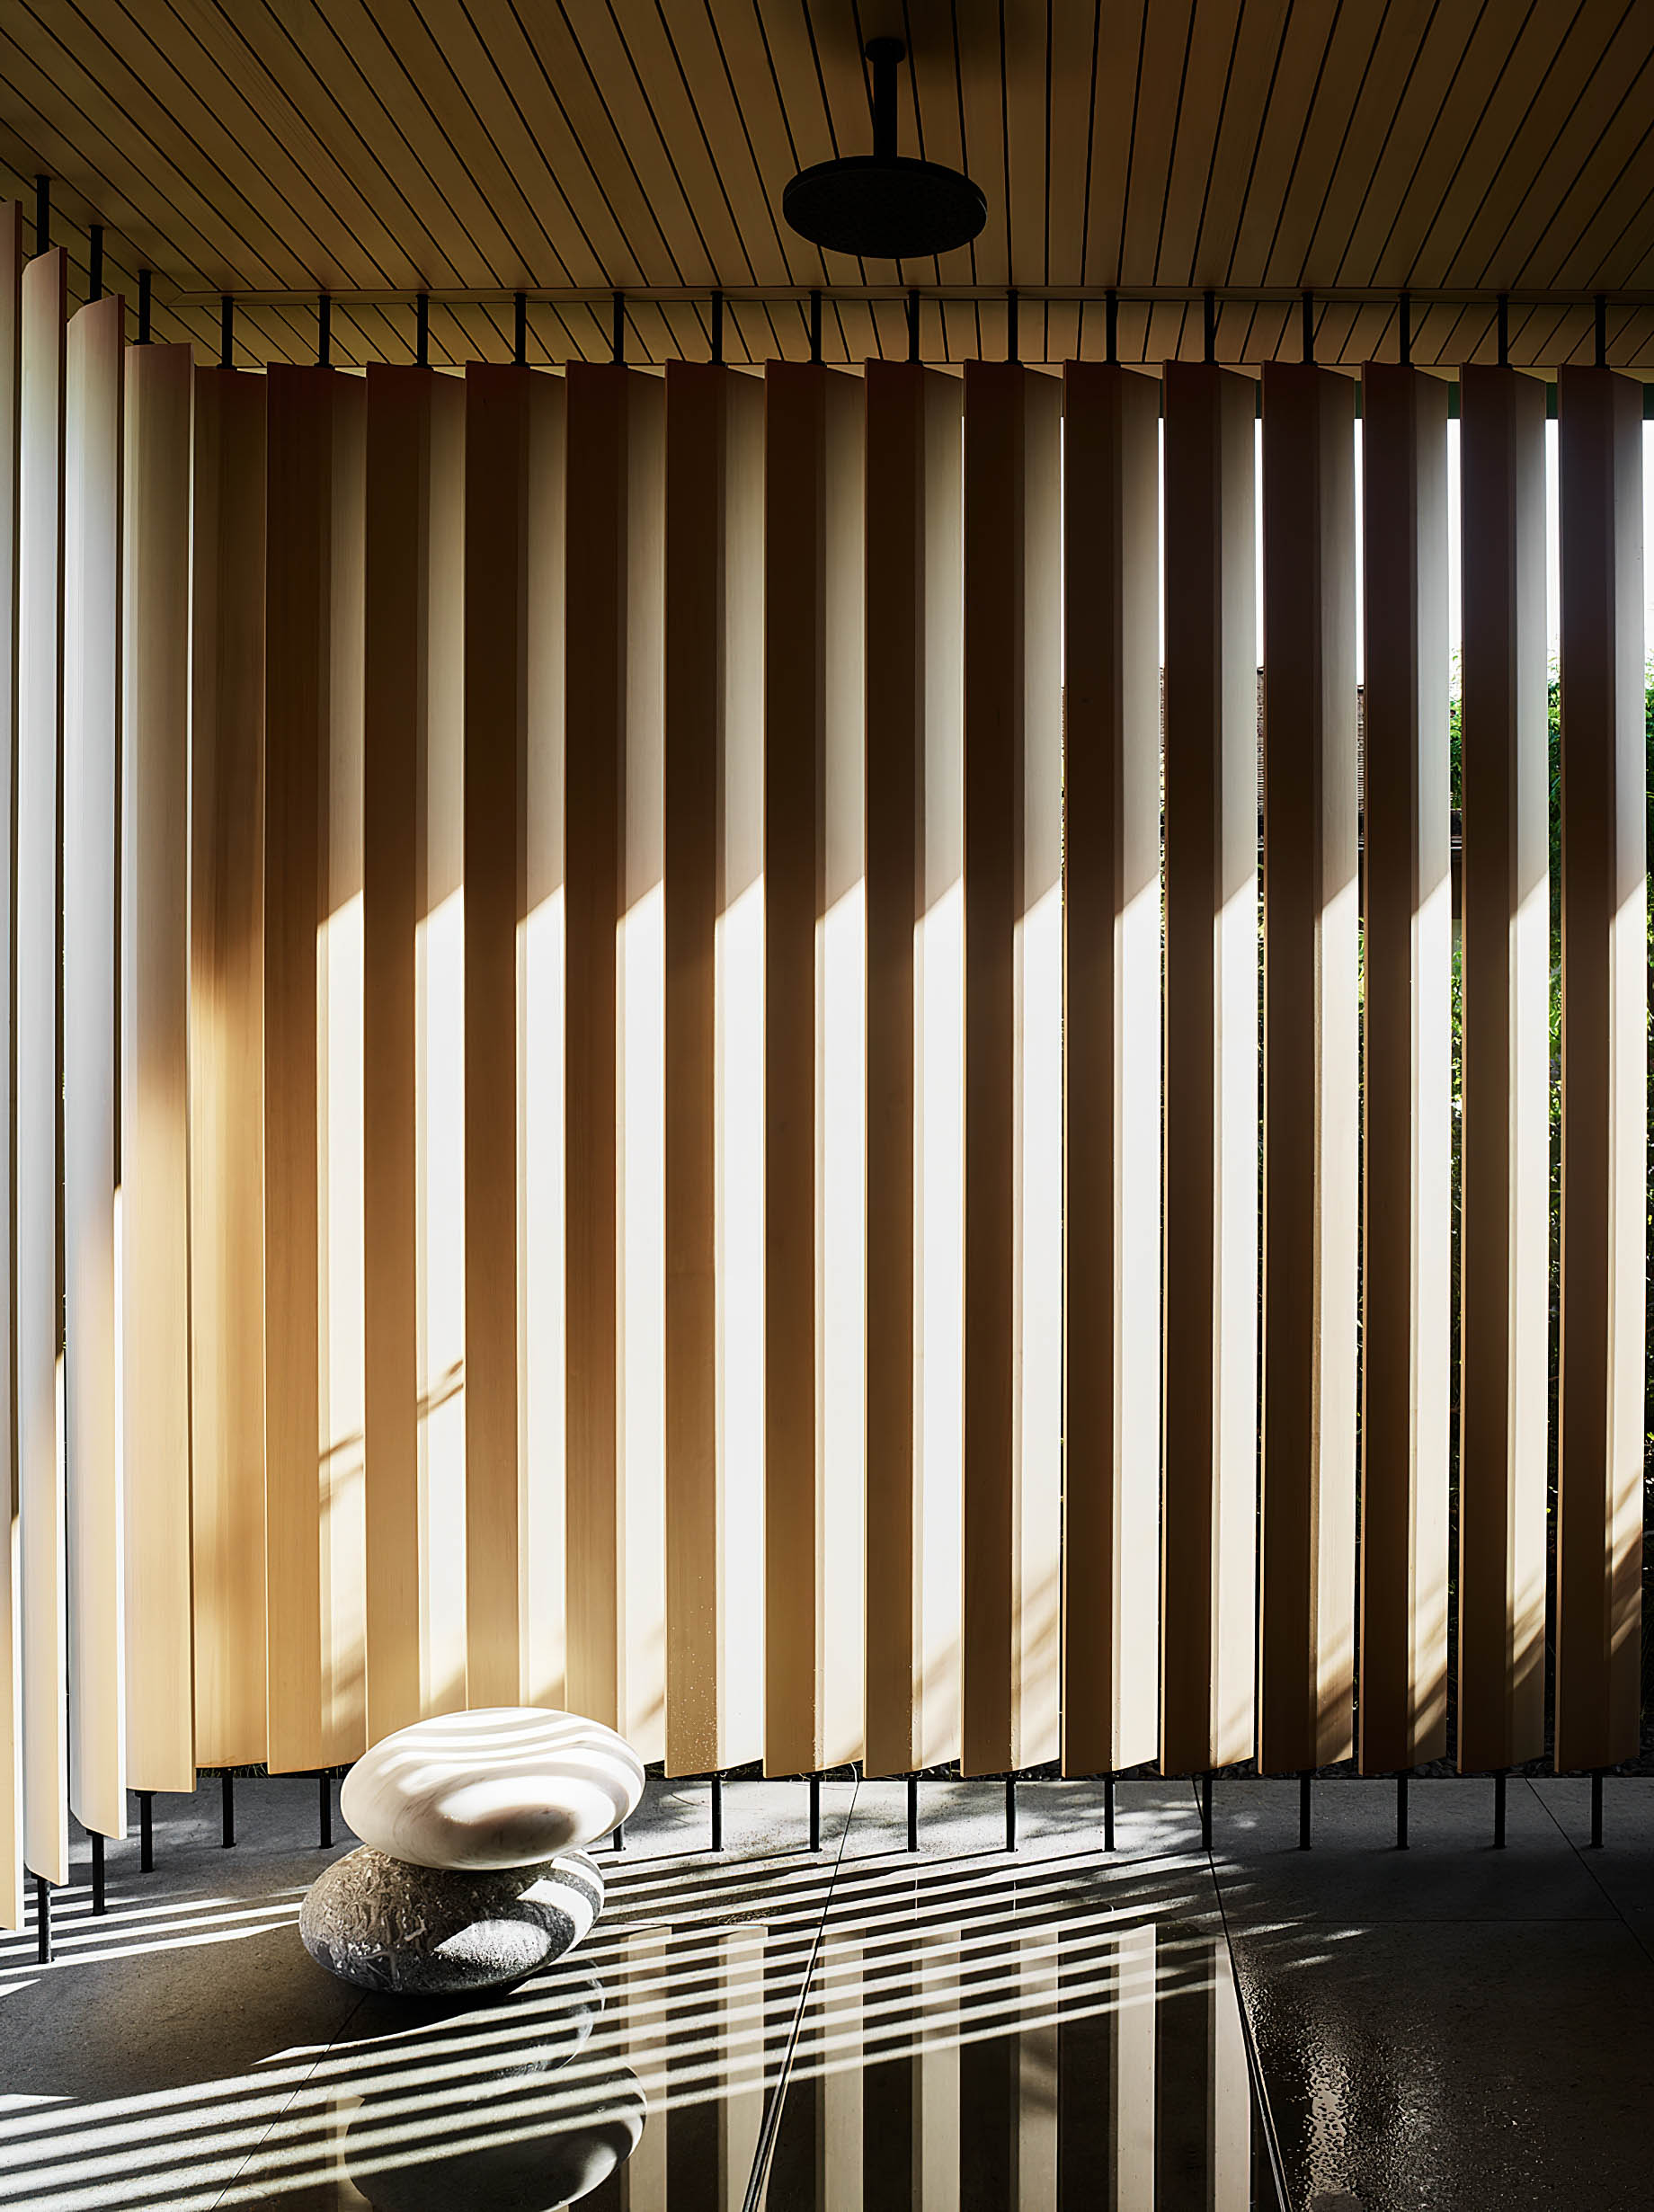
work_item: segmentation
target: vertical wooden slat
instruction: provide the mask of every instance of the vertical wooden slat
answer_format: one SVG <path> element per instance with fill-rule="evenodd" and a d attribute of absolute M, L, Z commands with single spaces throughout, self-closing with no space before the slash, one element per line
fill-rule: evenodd
<path fill-rule="evenodd" d="M 1647 991 L 1642 485 L 1643 439 L 1637 385 L 1604 369 L 1563 369 L 1559 381 L 1561 537 L 1562 1185 L 1555 1760 L 1560 1768 L 1598 1768 L 1636 1754 L 1639 1730 L 1644 1374 Z"/>
<path fill-rule="evenodd" d="M 0 995 L 0 1341 L 14 1346 L 16 1187 L 13 964 L 18 716 L 20 428 L 21 424 L 22 229 L 20 206 L 0 201 L 0 975 L 9 980 Z M 0 1925 L 21 1929 L 23 1914 L 22 1737 L 17 1403 L 14 1354 L 0 1361 L 0 1508 L 5 1513 L 5 1541 L 0 1554 Z"/>
<path fill-rule="evenodd" d="M 904 364 L 872 363 L 866 379 L 867 1381 L 867 1763 L 869 1772 L 902 1772 L 957 1756 L 961 1444 L 962 750 L 961 387 L 958 381 Z"/>
<path fill-rule="evenodd" d="M 766 371 L 764 653 L 766 1767 L 781 1773 L 840 1763 L 860 1756 L 862 1728 L 862 1227 L 864 1210 L 861 795 L 861 427 L 856 386 L 818 365 L 770 363 Z"/>
<path fill-rule="evenodd" d="M 755 1353 L 762 1330 L 761 386 L 721 367 L 671 363 L 666 375 L 664 881 L 666 1162 L 665 1166 L 667 1654 L 666 1762 L 670 1772 L 699 1772 L 751 1758 L 761 1748 L 762 1371 Z"/>
<path fill-rule="evenodd" d="M 361 385 L 321 369 L 280 369 L 270 375 L 268 396 L 265 918 L 266 1505 L 269 1762 L 273 1770 L 339 1763 L 359 1755 L 363 1744 L 361 1407 L 361 701 L 364 414 Z"/>
<path fill-rule="evenodd" d="M 663 1593 L 660 1350 L 662 1317 L 660 900 L 662 395 L 659 382 L 620 369 L 576 365 L 568 371 L 567 562 L 565 573 L 567 1030 L 566 1108 L 568 1391 L 569 1696 L 572 1703 L 662 1753 L 663 1690 L 660 1648 Z"/>
<path fill-rule="evenodd" d="M 263 1116 L 265 378 L 209 369 L 195 372 L 191 706 L 190 1133 L 191 1419 L 196 1757 L 206 1765 L 262 1761 L 266 1747 Z"/>
<path fill-rule="evenodd" d="M 1165 380 L 1165 1197 L 1162 1766 L 1169 1772 L 1214 1768 L 1250 1755 L 1254 1738 L 1258 1191 L 1257 809 L 1254 387 L 1251 381 L 1203 364 L 1169 364 Z"/>
<path fill-rule="evenodd" d="M 625 808 L 627 392 L 631 371 L 572 366 L 567 378 L 568 440 L 565 524 L 571 552 L 565 569 L 565 830 L 567 1510 L 570 1703 L 614 1727 L 618 1725 L 619 1557 L 619 1275 L 617 1139 L 618 1113 L 617 935 L 622 907 L 622 820 Z"/>
<path fill-rule="evenodd" d="M 363 897 L 364 1115 L 370 1132 L 363 1182 L 368 1723 L 370 1742 L 428 1713 L 450 1710 L 464 1701 L 463 1414 L 452 1402 L 462 1377 L 463 1249 L 459 1160 L 460 1050 L 458 865 L 460 831 L 458 555 L 462 522 L 463 387 L 429 369 L 371 367 L 367 377 Z"/>
<path fill-rule="evenodd" d="M 1545 562 L 1546 528 L 1544 395 L 1538 381 L 1509 369 L 1469 366 L 1461 372 L 1463 641 L 1463 938 L 1460 1479 L 1457 1755 L 1462 1770 L 1503 1767 L 1541 1754 L 1543 1746 L 1549 1296 L 1549 786 Z"/>
<path fill-rule="evenodd" d="M 1451 906 L 1448 763 L 1446 390 L 1440 381 L 1392 364 L 1367 364 L 1363 379 L 1365 659 L 1365 1115 L 1359 1758 L 1364 1772 L 1409 1767 L 1441 1754 L 1445 1746 L 1449 1374 Z"/>
<path fill-rule="evenodd" d="M 15 907 L 16 1257 L 15 1371 L 22 1589 L 24 1846 L 27 1869 L 57 1884 L 68 1879 L 65 1503 L 59 1404 L 62 1283 L 60 1243 L 59 800 L 63 729 L 64 454 L 67 272 L 65 253 L 58 248 L 29 262 L 22 280 L 17 783 Z"/>
<path fill-rule="evenodd" d="M 188 346 L 138 346 L 126 353 L 126 459 L 120 894 L 120 1306 L 129 1781 L 135 1789 L 190 1791 L 195 1783 L 191 1488 L 189 1177 L 191 450 L 193 367 Z"/>
<path fill-rule="evenodd" d="M 567 1697 L 565 1292 L 565 389 L 562 378 L 534 374 L 528 382 L 522 548 L 527 568 L 520 602 L 526 623 L 520 650 L 523 718 L 520 780 L 523 911 L 518 931 L 519 1038 L 517 1133 L 518 1390 L 522 1492 L 520 1500 L 522 1623 L 520 1695 L 529 1702 L 559 1706 Z"/>
<path fill-rule="evenodd" d="M 124 1516 L 119 1434 L 117 1029 L 118 762 L 120 742 L 124 400 L 122 301 L 113 295 L 80 310 L 68 325 L 66 406 L 63 813 L 63 1121 L 64 1378 L 68 1577 L 70 1807 L 89 1828 L 111 1836 L 124 1834 L 126 1774 Z"/>
<path fill-rule="evenodd" d="M 1348 378 L 1305 365 L 1268 363 L 1264 374 L 1263 555 L 1267 721 L 1263 795 L 1265 916 L 1264 1150 L 1258 1758 L 1267 1770 L 1293 1772 L 1349 1757 L 1353 1742 L 1359 1089 L 1353 387 Z"/>
<path fill-rule="evenodd" d="M 963 1771 L 981 1773 L 1042 1761 L 1056 1754 L 1060 1561 L 1062 1111 L 1060 386 L 1013 364 L 968 363 L 965 378 L 964 484 L 965 1010 Z"/>
<path fill-rule="evenodd" d="M 471 363 L 467 371 L 465 644 L 465 1125 L 467 1698 L 472 1707 L 516 1703 L 521 1693 L 521 1507 L 518 1293 L 518 924 L 525 907 L 520 785 L 526 751 L 529 604 L 526 511 L 530 371 Z"/>
<path fill-rule="evenodd" d="M 467 371 L 465 537 L 465 1292 L 467 1700 L 473 1705 L 565 1699 L 563 1035 L 563 397 L 561 382 L 522 369 L 473 364 Z"/>
<path fill-rule="evenodd" d="M 1064 373 L 1064 1424 L 1063 1762 L 1069 1773 L 1119 1768 L 1155 1756 L 1159 1725 L 1160 1125 L 1160 991 L 1158 389 L 1152 378 L 1118 368 L 1070 363 Z"/>

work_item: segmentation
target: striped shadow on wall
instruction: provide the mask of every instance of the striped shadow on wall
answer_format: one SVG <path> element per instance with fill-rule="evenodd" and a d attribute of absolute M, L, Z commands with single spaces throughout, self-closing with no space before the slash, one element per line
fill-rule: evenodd
<path fill-rule="evenodd" d="M 0 1906 L 18 1919 L 23 1870 L 67 1879 L 69 1813 L 120 1834 L 127 1790 L 186 1788 L 194 1764 L 337 1765 L 415 1715 L 523 1698 L 599 1713 L 670 1771 L 1128 1766 L 1405 1769 L 1446 1748 L 1481 1768 L 1543 1752 L 1546 1631 L 1556 1634 L 1555 1754 L 1568 1766 L 1608 1764 L 1637 1747 L 1645 1062 L 1640 395 L 1607 370 L 1561 378 L 1561 1359 L 1557 1595 L 1545 1601 L 1549 873 L 1543 619 L 1543 397 L 1526 377 L 1482 368 L 1463 378 L 1463 886 L 1456 919 L 1449 850 L 1446 386 L 1389 363 L 1364 374 L 1360 544 L 1351 383 L 1272 365 L 1262 389 L 1262 781 L 1254 605 L 1256 386 L 1216 367 L 1023 369 L 623 368 L 223 371 L 123 342 L 118 299 L 67 315 L 60 256 L 24 261 L 15 209 L 0 225 L 0 606 L 10 1063 L 3 1445 L 15 1540 L 0 1582 Z M 1463 1304 L 1454 1335 L 1450 1258 L 1454 945 L 1463 976 Z M 1355 655 L 1359 576 L 1368 680 L 1358 788 Z"/>

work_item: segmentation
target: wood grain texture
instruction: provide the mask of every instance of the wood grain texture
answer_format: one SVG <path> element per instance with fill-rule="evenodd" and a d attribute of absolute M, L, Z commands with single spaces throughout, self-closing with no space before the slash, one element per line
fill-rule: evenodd
<path fill-rule="evenodd" d="M 1170 364 L 1165 378 L 1165 1201 L 1161 1761 L 1165 1772 L 1211 1769 L 1251 1755 L 1255 1717 L 1258 973 L 1253 385 L 1205 364 Z"/>
<path fill-rule="evenodd" d="M 19 613 L 22 213 L 17 202 L 0 202 L 0 973 L 14 977 Z M 17 1931 L 23 1925 L 22 1672 L 15 1355 L 0 1361 L 0 1509 L 5 1514 L 5 1542 L 0 1556 L 0 1925 Z M 0 1337 L 13 1345 L 16 1305 L 15 1007 L 13 987 L 0 992 L 0 1069 L 5 1073 L 0 1096 Z"/>
<path fill-rule="evenodd" d="M 868 1772 L 899 1772 L 957 1756 L 959 1657 L 962 989 L 961 390 L 957 382 L 911 365 L 870 364 L 866 385 L 866 679 L 867 1182 L 866 1760 Z"/>
<path fill-rule="evenodd" d="M 1119 368 L 1070 364 L 1064 378 L 1064 1439 L 1062 1757 L 1066 1773 L 1119 1768 L 1154 1757 L 1159 1741 L 1160 1111 L 1160 978 L 1158 390 L 1153 380 Z"/>
<path fill-rule="evenodd" d="M 664 1506 L 661 1353 L 663 1321 L 663 1136 L 661 853 L 663 412 L 660 384 L 632 370 L 570 367 L 565 608 L 567 1076 L 566 1088 L 570 1697 L 576 1709 L 606 1718 L 657 1757 L 663 1747 Z"/>
<path fill-rule="evenodd" d="M 1563 1769 L 1602 1767 L 1635 1754 L 1639 1730 L 1642 1443 L 1644 1403 L 1647 950 L 1641 476 L 1642 434 L 1637 386 L 1606 370 L 1567 369 L 1559 381 L 1561 638 L 1562 1189 L 1555 1761 Z"/>
<path fill-rule="evenodd" d="M 1365 1109 L 1359 1762 L 1364 1773 L 1410 1768 L 1445 1749 L 1449 1375 L 1451 903 L 1448 768 L 1446 395 L 1441 382 L 1397 365 L 1368 363 L 1363 379 L 1365 651 Z"/>
<path fill-rule="evenodd" d="M 365 1727 L 363 1635 L 361 1122 L 361 721 L 364 414 L 362 386 L 327 369 L 281 369 L 269 380 L 266 604 L 264 930 L 266 1505 L 269 1763 L 276 1771 L 341 1763 L 360 1754 Z"/>
<path fill-rule="evenodd" d="M 1550 921 L 1544 400 L 1537 381 L 1507 369 L 1471 367 L 1461 377 L 1463 625 L 1463 924 L 1460 1475 L 1458 1564 L 1458 1761 L 1463 1771 L 1507 1766 L 1543 1754 L 1544 1730 L 1549 1311 Z"/>
<path fill-rule="evenodd" d="M 1009 364 L 969 364 L 965 379 L 964 489 L 965 1008 L 963 1771 L 983 1773 L 1056 1754 L 1060 1596 L 1062 1110 L 1060 386 Z"/>
<path fill-rule="evenodd" d="M 783 1773 L 858 1759 L 862 1746 L 865 1266 L 865 918 L 863 877 L 862 395 L 841 376 L 811 364 L 770 364 L 765 378 L 764 882 L 766 1769 Z"/>
<path fill-rule="evenodd" d="M 464 389 L 431 370 L 376 368 L 367 378 L 363 907 L 365 1119 L 374 1136 L 363 1162 L 368 1731 L 370 1741 L 427 1714 L 453 1710 L 465 1697 L 463 1412 L 455 1401 L 463 1356 L 463 1197 L 456 1099 L 462 1097 L 459 885 L 461 576 Z"/>
<path fill-rule="evenodd" d="M 30 261 L 22 279 L 17 776 L 15 866 L 15 1368 L 21 1565 L 25 1864 L 54 1884 L 68 1879 L 67 1630 L 65 1607 L 66 1512 L 59 1403 L 62 1334 L 59 931 L 59 851 L 63 720 L 64 447 L 67 266 L 60 248 Z"/>
<path fill-rule="evenodd" d="M 745 1761 L 761 1750 L 762 1370 L 753 1353 L 762 1331 L 762 733 L 761 703 L 762 389 L 753 380 L 710 365 L 671 364 L 666 380 L 664 857 L 665 1095 L 671 1104 L 665 1133 L 666 1759 L 668 1772 L 698 1772 Z"/>
<path fill-rule="evenodd" d="M 263 1053 L 266 379 L 230 370 L 195 371 L 191 698 L 190 1113 L 191 1359 L 196 1757 L 204 1765 L 242 1764 L 263 1759 L 266 1742 Z"/>
<path fill-rule="evenodd" d="M 66 386 L 62 928 L 64 1399 L 68 1586 L 70 1808 L 88 1828 L 111 1835 L 124 1834 L 126 1773 L 125 1511 L 120 1439 L 119 1250 L 121 1232 L 118 1195 L 117 979 L 124 402 L 122 301 L 111 296 L 80 310 L 68 324 Z"/>
<path fill-rule="evenodd" d="M 1267 363 L 1264 378 L 1263 529 L 1266 714 L 1264 781 L 1264 1151 L 1258 1758 L 1266 1770 L 1292 1772 L 1349 1757 L 1354 1727 L 1356 1330 L 1359 1138 L 1356 578 L 1353 389 L 1348 379 L 1305 365 Z"/>
<path fill-rule="evenodd" d="M 134 1789 L 189 1791 L 195 1783 L 191 1550 L 190 1191 L 189 1178 L 191 462 L 193 368 L 187 346 L 142 346 L 127 351 L 121 758 L 120 1115 L 121 1407 L 124 1502 L 128 1780 Z"/>

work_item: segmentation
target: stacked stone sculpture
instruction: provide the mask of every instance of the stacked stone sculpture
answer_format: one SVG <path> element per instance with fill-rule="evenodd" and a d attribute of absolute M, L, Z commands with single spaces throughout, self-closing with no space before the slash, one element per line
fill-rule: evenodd
<path fill-rule="evenodd" d="M 340 1810 L 362 1845 L 329 1867 L 307 1894 L 298 1924 L 306 1949 L 327 1970 L 360 1987 L 427 1997 L 446 1997 L 508 1985 L 571 1951 L 588 1933 L 602 1908 L 603 1878 L 582 1847 L 610 1832 L 631 1814 L 642 1796 L 645 1772 L 631 1747 L 612 1729 L 578 1715 L 539 1708 L 498 1708 L 444 1716 L 414 1724 L 381 1740 L 351 1769 L 342 1791 Z"/>

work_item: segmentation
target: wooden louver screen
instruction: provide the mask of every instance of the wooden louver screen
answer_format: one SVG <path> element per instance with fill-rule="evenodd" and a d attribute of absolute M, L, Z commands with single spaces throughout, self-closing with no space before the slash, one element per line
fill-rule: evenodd
<path fill-rule="evenodd" d="M 67 1879 L 68 1813 L 118 1834 L 127 1790 L 188 1787 L 193 1764 L 335 1765 L 417 1714 L 524 1698 L 598 1713 L 669 1770 L 1131 1765 L 1407 1768 L 1444 1750 L 1453 1688 L 1462 1764 L 1506 1765 L 1544 1748 L 1546 1626 L 1557 1635 L 1556 1757 L 1596 1767 L 1635 1748 L 1642 1393 L 1645 874 L 1638 393 L 1604 370 L 1561 378 L 1561 1498 L 1554 1613 L 1545 1599 L 1549 907 L 1542 390 L 1509 370 L 1463 375 L 1463 884 L 1450 860 L 1446 386 L 1385 364 L 1363 379 L 1360 509 L 1352 384 L 1326 370 L 1271 367 L 1263 387 L 1215 367 L 928 369 L 527 369 L 221 371 L 122 342 L 118 300 L 67 316 L 60 257 L 24 262 L 15 210 L 0 227 L 0 800 L 14 1186 L 0 1213 L 13 1361 L 0 1435 L 20 1538 L 0 1593 L 0 1909 L 18 1919 L 23 1870 Z M 1454 928 L 1463 973 L 1463 1298 L 1454 1337 L 1450 1274 Z M 1357 593 L 1365 629 L 1365 752 L 1356 787 Z M 1260 495 L 1264 684 L 1253 632 Z"/>

